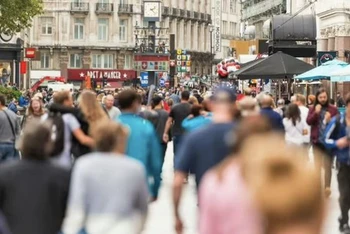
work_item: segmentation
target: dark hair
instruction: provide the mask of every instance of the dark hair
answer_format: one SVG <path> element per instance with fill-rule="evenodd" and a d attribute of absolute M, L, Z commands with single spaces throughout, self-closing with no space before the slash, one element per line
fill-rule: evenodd
<path fill-rule="evenodd" d="M 25 126 L 23 133 L 19 140 L 19 148 L 24 158 L 39 160 L 43 160 L 48 159 L 51 152 L 53 148 L 53 144 L 51 135 L 52 133 L 51 129 L 53 124 L 49 121 L 46 121 L 43 123 L 39 121 L 31 120 Z"/>
<path fill-rule="evenodd" d="M 194 117 L 200 116 L 198 115 L 202 114 L 200 113 L 203 109 L 202 105 L 194 104 L 193 106 L 192 104 L 191 113 Z"/>
<path fill-rule="evenodd" d="M 160 96 L 156 95 L 157 96 L 153 97 L 152 102 L 152 108 L 154 108 L 161 103 L 162 99 Z"/>
<path fill-rule="evenodd" d="M 65 101 L 69 99 L 71 95 L 69 91 L 61 91 L 57 93 L 56 93 L 54 97 L 53 96 L 54 103 L 62 105 Z"/>
<path fill-rule="evenodd" d="M 188 101 L 190 97 L 190 92 L 188 91 L 183 91 L 181 94 L 181 99 L 185 101 Z"/>
<path fill-rule="evenodd" d="M 136 91 L 130 89 L 128 90 L 122 91 L 118 96 L 119 105 L 121 109 L 127 109 L 132 107 L 133 103 L 138 102 L 140 101 L 140 97 L 137 93 Z"/>
<path fill-rule="evenodd" d="M 292 120 L 293 125 L 296 126 L 297 122 L 297 121 L 301 121 L 301 115 L 299 107 L 295 104 L 290 104 L 288 107 L 288 111 L 286 112 L 287 118 Z"/>
<path fill-rule="evenodd" d="M 0 95 L 0 104 L 3 106 L 7 105 L 6 104 L 6 99 L 5 95 L 1 94 Z"/>
<path fill-rule="evenodd" d="M 335 100 L 333 99 L 329 99 L 329 102 L 331 105 L 335 105 Z"/>
<path fill-rule="evenodd" d="M 325 88 L 321 88 L 317 91 L 314 105 L 315 107 L 319 104 L 320 104 L 318 100 L 318 98 L 322 93 L 326 93 L 328 98 L 328 94 Z M 327 104 L 326 102 L 327 106 L 329 104 L 329 100 L 327 97 Z"/>

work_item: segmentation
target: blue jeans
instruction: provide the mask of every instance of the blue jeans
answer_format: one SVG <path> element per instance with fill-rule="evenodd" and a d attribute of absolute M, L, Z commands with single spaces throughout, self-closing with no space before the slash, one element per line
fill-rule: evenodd
<path fill-rule="evenodd" d="M 0 143 L 0 163 L 2 163 L 6 161 L 12 160 L 19 159 L 18 151 L 15 148 L 15 147 L 14 143 Z"/>

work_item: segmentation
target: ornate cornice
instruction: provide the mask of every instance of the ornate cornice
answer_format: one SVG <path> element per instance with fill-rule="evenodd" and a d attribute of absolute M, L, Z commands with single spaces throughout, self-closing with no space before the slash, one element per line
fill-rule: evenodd
<path fill-rule="evenodd" d="M 350 24 L 345 24 L 347 25 L 341 25 L 333 26 L 321 29 L 320 31 L 321 39 L 324 38 L 324 39 L 336 37 L 350 36 Z"/>

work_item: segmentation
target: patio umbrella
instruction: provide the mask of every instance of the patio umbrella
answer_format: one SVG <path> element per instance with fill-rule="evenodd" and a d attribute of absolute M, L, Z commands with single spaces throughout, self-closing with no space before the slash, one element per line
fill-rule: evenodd
<path fill-rule="evenodd" d="M 348 63 L 336 59 L 327 62 L 323 64 L 322 65 L 310 70 L 295 77 L 295 79 L 304 80 L 309 80 L 322 79 L 329 78 L 331 77 L 333 72 L 341 69 L 348 65 Z"/>
<path fill-rule="evenodd" d="M 280 52 L 278 52 L 264 59 L 258 60 L 250 65 L 244 67 L 233 74 L 239 79 L 277 79 L 292 78 L 295 74 L 300 74 L 313 68 L 313 66 L 305 62 L 287 54 Z"/>
<path fill-rule="evenodd" d="M 344 67 L 343 68 L 336 71 L 333 71 L 331 74 L 331 81 L 334 82 L 349 82 L 350 80 L 350 67 L 349 65 Z"/>

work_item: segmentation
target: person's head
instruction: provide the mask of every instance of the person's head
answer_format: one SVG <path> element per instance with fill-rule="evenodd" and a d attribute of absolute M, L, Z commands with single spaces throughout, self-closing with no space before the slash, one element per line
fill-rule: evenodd
<path fill-rule="evenodd" d="M 0 95 L 0 109 L 4 107 L 5 107 L 6 103 L 6 99 L 5 95 L 1 94 Z"/>
<path fill-rule="evenodd" d="M 238 102 L 238 106 L 242 116 L 244 117 L 252 115 L 259 115 L 259 109 L 256 100 L 250 96 L 246 96 Z"/>
<path fill-rule="evenodd" d="M 247 139 L 240 154 L 242 159 L 241 164 L 242 174 L 245 181 L 255 200 L 257 207 L 265 221 L 265 233 L 271 234 L 286 233 L 298 233 L 317 234 L 321 233 L 322 225 L 325 215 L 325 204 L 319 169 L 309 165 L 306 158 L 307 151 L 300 147 L 294 147 L 286 144 L 285 139 L 278 134 L 272 133 L 268 134 L 251 136 Z M 254 141 L 254 148 L 250 143 Z"/>
<path fill-rule="evenodd" d="M 193 104 L 195 105 L 192 105 L 191 110 L 191 115 L 192 113 L 193 117 L 197 117 L 201 115 L 201 113 L 203 110 L 203 109 L 202 105 L 197 104 Z"/>
<path fill-rule="evenodd" d="M 262 94 L 259 98 L 260 106 L 263 108 L 271 108 L 273 105 L 273 100 L 270 95 Z M 284 102 L 283 103 L 284 105 Z"/>
<path fill-rule="evenodd" d="M 126 111 L 133 113 L 137 113 L 139 110 L 141 106 L 141 98 L 139 94 L 135 91 L 131 89 L 127 89 L 127 90 L 122 91 L 118 96 L 119 105 L 121 109 L 121 110 Z"/>
<path fill-rule="evenodd" d="M 330 104 L 329 103 L 328 95 L 325 89 L 324 88 L 320 88 L 317 92 L 316 95 L 315 106 L 319 104 L 324 107 L 326 107 Z"/>
<path fill-rule="evenodd" d="M 329 100 L 329 104 L 335 106 L 336 105 L 335 100 L 330 98 Z"/>
<path fill-rule="evenodd" d="M 203 110 L 207 112 L 211 112 L 212 111 L 211 108 L 211 104 L 210 100 L 203 100 L 201 104 L 203 106 Z"/>
<path fill-rule="evenodd" d="M 313 106 L 314 105 L 316 100 L 316 96 L 314 95 L 309 95 L 308 98 L 308 105 L 312 105 Z"/>
<path fill-rule="evenodd" d="M 211 97 L 211 108 L 214 115 L 220 114 L 231 115 L 233 119 L 237 112 L 236 100 L 236 96 L 235 92 L 231 89 L 226 87 L 219 87 L 214 93 Z"/>
<path fill-rule="evenodd" d="M 107 116 L 99 102 L 96 99 L 96 94 L 92 91 L 88 90 L 84 90 L 79 97 L 79 107 L 84 115 L 85 120 L 92 126 L 96 124 L 97 122 L 105 120 Z"/>
<path fill-rule="evenodd" d="M 244 91 L 244 95 L 247 96 L 251 96 L 252 94 L 252 89 L 250 88 L 245 88 Z"/>
<path fill-rule="evenodd" d="M 105 105 L 107 109 L 111 109 L 113 107 L 114 103 L 114 96 L 110 94 L 106 96 L 104 102 Z"/>
<path fill-rule="evenodd" d="M 29 105 L 28 111 L 28 115 L 40 115 L 44 113 L 44 111 L 42 103 L 40 99 L 38 98 L 32 98 Z"/>
<path fill-rule="evenodd" d="M 51 135 L 52 123 L 49 121 L 42 122 L 34 120 L 28 120 L 28 123 L 26 124 L 22 134 L 19 140 L 19 149 L 22 153 L 22 157 L 26 159 L 43 160 L 47 159 L 52 151 L 53 147 L 52 137 Z"/>
<path fill-rule="evenodd" d="M 95 147 L 98 152 L 111 153 L 118 153 L 122 154 L 125 153 L 128 133 L 126 129 L 122 125 L 115 122 L 111 120 L 107 120 L 105 121 L 101 121 L 96 123 L 95 127 L 91 131 L 91 135 L 95 142 Z"/>
<path fill-rule="evenodd" d="M 157 96 L 153 97 L 152 102 L 152 109 L 157 108 L 163 108 L 163 100 L 159 95 L 155 95 Z"/>
<path fill-rule="evenodd" d="M 174 102 L 170 97 L 167 101 L 167 103 L 170 108 L 174 105 Z"/>
<path fill-rule="evenodd" d="M 286 113 L 288 119 L 292 120 L 292 122 L 294 126 L 298 123 L 297 122 L 301 120 L 301 115 L 300 110 L 298 106 L 299 105 L 294 104 L 290 104 L 288 107 L 288 109 Z"/>
<path fill-rule="evenodd" d="M 285 100 L 283 99 L 279 99 L 277 102 L 277 107 L 284 107 L 285 105 Z"/>
<path fill-rule="evenodd" d="M 306 100 L 305 96 L 301 94 L 297 94 L 296 97 L 296 104 L 299 106 L 305 106 L 306 104 Z"/>
<path fill-rule="evenodd" d="M 192 105 L 199 105 L 198 99 L 194 96 L 191 96 L 188 101 L 190 101 L 188 102 Z"/>
<path fill-rule="evenodd" d="M 190 96 L 190 92 L 188 91 L 182 91 L 181 94 L 181 100 L 184 101 L 189 101 Z"/>
<path fill-rule="evenodd" d="M 341 95 L 340 92 L 337 92 L 337 96 L 338 98 L 342 96 Z"/>
<path fill-rule="evenodd" d="M 68 91 L 60 91 L 55 94 L 53 98 L 54 98 L 54 103 L 61 105 L 72 107 L 73 105 L 73 99 L 71 93 Z"/>

